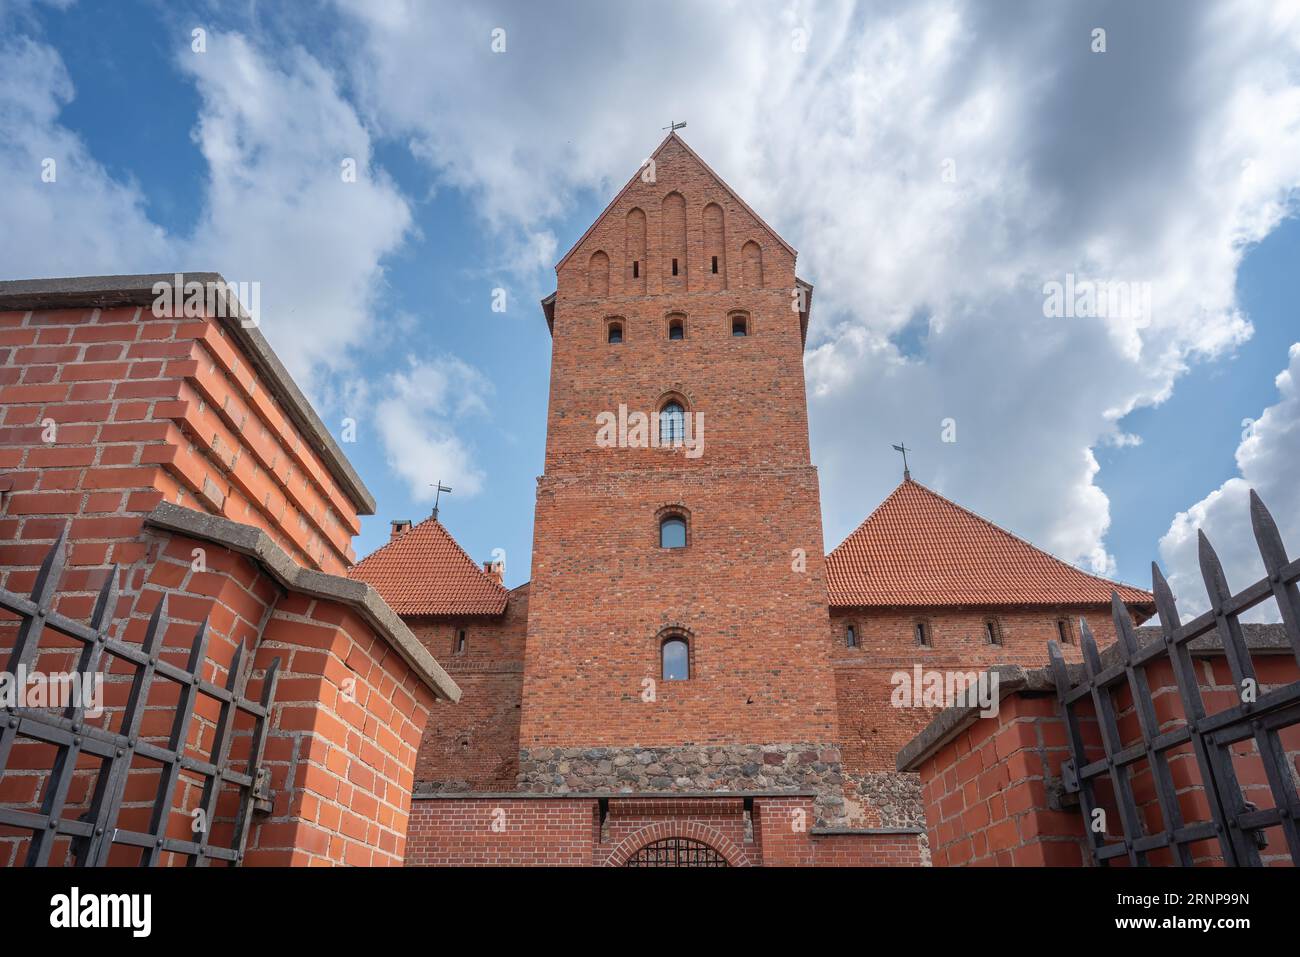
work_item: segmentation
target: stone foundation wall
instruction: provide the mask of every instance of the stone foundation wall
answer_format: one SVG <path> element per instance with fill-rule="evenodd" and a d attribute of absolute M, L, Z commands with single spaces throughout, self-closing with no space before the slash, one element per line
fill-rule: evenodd
<path fill-rule="evenodd" d="M 538 793 L 601 792 L 690 792 L 804 790 L 819 794 L 815 803 L 817 824 L 834 825 L 844 817 L 843 778 L 838 747 L 823 743 L 799 743 L 791 744 L 655 747 L 521 748 L 517 790 Z"/>
<path fill-rule="evenodd" d="M 877 818 L 871 822 L 875 827 L 925 827 L 925 818 L 920 777 L 915 772 L 881 772 L 864 773 L 856 782 L 858 795 L 869 810 L 874 811 Z"/>

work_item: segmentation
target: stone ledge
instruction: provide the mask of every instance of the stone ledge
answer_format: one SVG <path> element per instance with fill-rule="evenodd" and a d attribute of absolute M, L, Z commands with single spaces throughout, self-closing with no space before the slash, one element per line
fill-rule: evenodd
<path fill-rule="evenodd" d="M 808 832 L 814 836 L 861 835 L 919 835 L 925 832 L 922 827 L 894 827 L 860 828 L 813 827 Z"/>
<path fill-rule="evenodd" d="M 338 602 L 352 608 L 394 648 L 403 659 L 436 694 L 455 703 L 462 695 L 459 687 L 372 587 L 366 583 L 305 568 L 299 565 L 260 529 L 163 501 L 145 519 L 146 526 L 219 545 L 255 560 L 286 589 L 314 597 Z"/>
<path fill-rule="evenodd" d="M 186 282 L 220 285 L 226 291 L 227 317 L 220 322 L 244 351 L 269 392 L 282 405 L 309 445 L 320 455 L 325 466 L 363 516 L 375 514 L 376 501 L 258 328 L 245 326 L 241 320 L 248 316 L 219 272 L 190 272 L 180 274 Z M 174 283 L 176 273 L 55 278 L 0 281 L 0 311 L 95 308 L 130 305 L 150 306 L 156 298 L 152 288 L 159 282 Z"/>

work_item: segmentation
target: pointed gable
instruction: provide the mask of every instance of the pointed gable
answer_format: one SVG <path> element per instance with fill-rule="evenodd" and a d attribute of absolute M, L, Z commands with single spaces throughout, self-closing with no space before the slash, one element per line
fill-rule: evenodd
<path fill-rule="evenodd" d="M 351 569 L 349 577 L 370 584 L 397 614 L 405 616 L 428 615 L 499 615 L 505 611 L 507 590 L 474 562 L 436 518 L 430 517 L 372 553 Z"/>
<path fill-rule="evenodd" d="M 672 185 L 658 169 L 682 161 L 703 173 L 712 181 L 712 185 L 726 194 L 753 219 L 756 225 L 768 233 L 772 239 L 786 250 L 792 258 L 797 255 L 796 250 L 777 233 L 677 134 L 672 131 L 659 145 L 649 158 L 656 164 L 656 183 L 647 185 L 642 178 L 645 165 L 638 169 L 592 224 L 555 266 L 557 273 L 598 229 L 612 213 L 631 203 L 637 193 L 644 192 L 647 198 L 652 197 L 657 200 L 672 190 Z"/>
<path fill-rule="evenodd" d="M 1154 597 L 1149 592 L 1091 575 L 1058 559 L 908 478 L 851 534 L 827 558 L 828 593 L 831 606 L 852 607 L 876 606 L 1047 605 L 1109 604 L 1113 589 L 1127 605 L 1152 606 Z"/>

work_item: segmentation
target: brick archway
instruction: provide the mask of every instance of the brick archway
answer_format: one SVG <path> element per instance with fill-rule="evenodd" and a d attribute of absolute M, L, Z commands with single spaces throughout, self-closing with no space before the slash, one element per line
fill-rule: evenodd
<path fill-rule="evenodd" d="M 625 865 L 631 856 L 641 848 L 658 841 L 674 838 L 680 838 L 701 842 L 709 846 L 724 858 L 729 866 L 737 867 L 750 866 L 751 862 L 744 850 L 716 829 L 697 822 L 659 822 L 640 828 L 618 844 L 606 860 L 606 866 L 619 867 Z"/>

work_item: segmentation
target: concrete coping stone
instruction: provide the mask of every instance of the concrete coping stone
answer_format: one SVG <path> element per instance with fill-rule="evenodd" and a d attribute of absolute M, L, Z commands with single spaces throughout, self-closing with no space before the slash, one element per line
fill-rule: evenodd
<path fill-rule="evenodd" d="M 305 568 L 296 562 L 261 529 L 163 501 L 145 519 L 145 524 L 153 528 L 220 545 L 254 560 L 286 589 L 317 598 L 334 601 L 352 608 L 381 636 L 387 641 L 434 693 L 455 703 L 462 696 L 460 688 L 400 618 L 368 583 Z"/>

